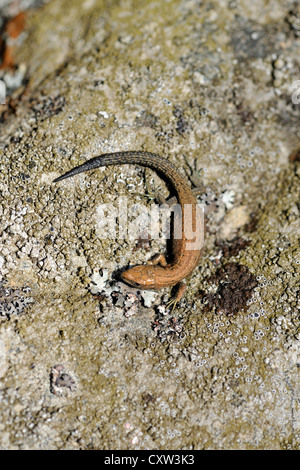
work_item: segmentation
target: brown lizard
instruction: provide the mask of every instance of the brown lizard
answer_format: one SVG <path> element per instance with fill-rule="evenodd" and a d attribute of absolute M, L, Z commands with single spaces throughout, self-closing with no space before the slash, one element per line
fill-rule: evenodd
<path fill-rule="evenodd" d="M 168 264 L 164 254 L 158 254 L 145 265 L 139 265 L 122 272 L 121 276 L 124 282 L 132 286 L 142 289 L 156 290 L 177 285 L 179 288 L 175 297 L 170 302 L 174 307 L 185 291 L 185 285 L 182 281 L 189 276 L 198 264 L 204 239 L 204 224 L 202 211 L 197 204 L 196 198 L 187 180 L 170 161 L 156 154 L 143 151 L 128 151 L 104 154 L 93 158 L 67 172 L 53 181 L 57 182 L 82 172 L 104 166 L 126 164 L 135 164 L 150 168 L 162 174 L 173 186 L 176 192 L 180 211 L 175 211 L 174 220 L 174 226 L 177 231 L 176 238 L 173 234 L 172 260 Z"/>

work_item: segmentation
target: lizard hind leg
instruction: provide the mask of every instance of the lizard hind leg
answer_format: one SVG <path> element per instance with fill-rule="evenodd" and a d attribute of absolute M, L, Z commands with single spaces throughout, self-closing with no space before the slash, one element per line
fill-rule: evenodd
<path fill-rule="evenodd" d="M 167 308 L 171 308 L 172 306 L 171 313 L 172 311 L 172 314 L 175 309 L 178 302 L 180 301 L 184 294 L 186 290 L 186 284 L 183 282 L 181 282 L 177 284 L 177 290 L 176 294 L 172 297 L 170 299 L 166 304 Z"/>

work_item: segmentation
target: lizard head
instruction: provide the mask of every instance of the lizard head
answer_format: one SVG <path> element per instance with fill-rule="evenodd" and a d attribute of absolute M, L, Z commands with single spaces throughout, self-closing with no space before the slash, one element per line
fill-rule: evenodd
<path fill-rule="evenodd" d="M 146 265 L 140 265 L 131 268 L 123 272 L 121 275 L 122 280 L 126 283 L 134 287 L 142 289 L 155 289 L 155 270 L 156 266 Z"/>

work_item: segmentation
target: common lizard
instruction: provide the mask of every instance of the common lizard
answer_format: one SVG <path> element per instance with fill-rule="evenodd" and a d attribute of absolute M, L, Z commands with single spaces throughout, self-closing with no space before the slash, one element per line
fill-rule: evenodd
<path fill-rule="evenodd" d="M 204 239 L 204 227 L 202 210 L 197 205 L 196 198 L 187 180 L 170 161 L 156 154 L 143 151 L 128 151 L 104 154 L 93 158 L 67 172 L 53 181 L 57 182 L 82 172 L 104 166 L 127 164 L 135 164 L 153 169 L 159 173 L 172 184 L 177 194 L 177 198 L 181 214 L 175 211 L 174 220 L 174 227 L 178 227 L 177 223 L 181 224 L 176 239 L 173 233 L 172 246 L 172 261 L 167 263 L 164 253 L 156 255 L 145 265 L 137 265 L 121 273 L 121 278 L 126 283 L 140 289 L 158 290 L 165 287 L 178 286 L 177 294 L 169 303 L 174 308 L 177 302 L 182 296 L 186 287 L 183 281 L 189 276 L 198 264 Z"/>

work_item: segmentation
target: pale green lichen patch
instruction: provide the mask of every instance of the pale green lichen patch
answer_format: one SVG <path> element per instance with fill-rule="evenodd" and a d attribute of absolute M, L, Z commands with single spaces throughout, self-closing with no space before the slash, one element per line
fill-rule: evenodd
<path fill-rule="evenodd" d="M 30 299 L 22 311 L 0 319 L 0 447 L 37 449 L 295 449 L 300 447 L 297 369 L 299 367 L 299 163 L 288 163 L 289 152 L 299 147 L 299 106 L 291 102 L 291 83 L 299 73 L 299 37 L 295 34 L 295 16 L 280 0 L 267 9 L 264 2 L 52 1 L 30 16 L 26 39 L 19 51 L 18 60 L 27 63 L 30 82 L 17 110 L 1 125 L 0 248 L 1 304 L 30 287 Z M 125 197 L 130 207 L 136 202 L 150 207 L 152 189 L 159 187 L 166 197 L 168 188 L 155 173 L 133 166 L 102 168 L 53 185 L 53 179 L 96 154 L 118 150 L 148 150 L 168 157 L 188 176 L 197 177 L 205 188 L 198 200 L 207 207 L 207 232 L 202 261 L 189 280 L 187 293 L 172 317 L 161 305 L 168 299 L 168 289 L 151 297 L 129 290 L 117 279 L 121 268 L 143 262 L 165 247 L 161 240 L 148 240 L 147 233 L 138 233 L 138 239 L 103 238 L 101 208 L 119 209 L 119 196 Z M 234 285 L 231 302 L 241 309 L 222 309 L 222 292 Z M 225 277 L 228 263 L 243 279 Z M 53 393 L 53 372 L 64 393 Z M 217 305 L 204 300 L 221 298 Z M 246 292 L 245 302 L 236 302 Z M 218 267 L 226 271 L 218 278 Z"/>

